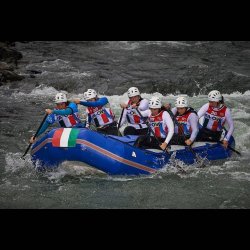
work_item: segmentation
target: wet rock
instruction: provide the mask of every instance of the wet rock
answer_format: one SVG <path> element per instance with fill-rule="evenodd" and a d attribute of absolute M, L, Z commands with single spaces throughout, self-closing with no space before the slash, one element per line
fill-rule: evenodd
<path fill-rule="evenodd" d="M 8 63 L 15 63 L 17 66 L 17 61 L 21 59 L 22 58 L 22 54 L 14 49 L 2 46 L 4 47 L 1 47 L 0 45 L 0 60 L 4 61 Z"/>
<path fill-rule="evenodd" d="M 22 54 L 16 50 L 12 48 L 10 48 L 10 46 L 14 46 L 16 44 L 12 41 L 7 41 L 3 42 L 0 42 L 0 82 L 19 81 L 25 78 L 24 76 L 21 76 L 14 72 L 14 68 L 17 67 L 17 61 L 22 58 Z"/>
<path fill-rule="evenodd" d="M 6 70 L 0 70 L 0 81 L 3 82 L 15 81 L 19 81 L 25 78 L 24 76 L 19 75 L 16 73 L 12 71 Z"/>
<path fill-rule="evenodd" d="M 40 70 L 28 70 L 26 71 L 32 74 L 41 74 L 43 72 Z"/>
<path fill-rule="evenodd" d="M 14 67 L 10 65 L 9 65 L 5 62 L 1 62 L 0 60 L 0 71 L 3 70 L 8 70 L 13 71 L 14 69 Z"/>

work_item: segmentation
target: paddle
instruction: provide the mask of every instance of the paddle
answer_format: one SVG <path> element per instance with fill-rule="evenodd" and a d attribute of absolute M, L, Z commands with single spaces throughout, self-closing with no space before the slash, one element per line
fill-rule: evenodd
<path fill-rule="evenodd" d="M 124 110 L 124 108 L 123 108 L 121 113 L 118 125 L 117 130 L 118 128 L 118 136 L 122 134 L 121 133 L 119 130 L 121 122 L 123 116 Z"/>
<path fill-rule="evenodd" d="M 234 152 L 241 156 L 241 153 L 230 146 L 228 144 L 227 148 L 228 148 Z M 223 144 L 223 142 L 221 141 L 217 141 L 221 144 Z"/>
<path fill-rule="evenodd" d="M 149 122 L 146 123 L 148 128 L 153 135 L 157 141 L 159 145 L 159 147 L 162 143 L 158 138 L 158 136 L 157 138 L 154 132 L 148 123 Z M 142 119 L 144 118 L 138 109 L 137 107 L 136 109 L 138 113 Z M 169 153 L 165 148 L 163 151 Z"/>
<path fill-rule="evenodd" d="M 146 123 L 149 129 L 157 141 L 159 145 L 159 147 L 162 143 L 156 136 L 154 132 L 148 123 L 148 122 Z M 180 170 L 182 173 L 187 173 L 181 166 L 177 165 L 176 164 L 176 168 Z M 169 154 L 170 154 L 167 150 L 167 146 L 164 150 L 162 149 L 163 152 Z M 138 109 L 136 109 L 138 113 L 141 117 L 142 119 L 144 118 Z"/>
<path fill-rule="evenodd" d="M 233 148 L 229 145 L 227 147 L 234 152 L 241 156 L 241 153 Z M 223 128 L 226 132 L 227 134 L 227 130 L 223 125 Z M 221 141 L 217 141 L 221 144 L 223 144 L 223 142 Z M 226 134 L 225 135 L 226 137 Z M 225 137 L 224 136 L 224 138 L 225 138 Z"/>
<path fill-rule="evenodd" d="M 38 133 L 46 119 L 48 115 L 49 114 L 46 114 L 43 119 L 41 123 L 34 136 L 34 140 L 35 139 Z M 22 159 L 24 160 L 24 156 L 26 155 L 30 148 L 32 144 L 33 143 L 30 143 L 25 152 L 21 158 Z"/>
<path fill-rule="evenodd" d="M 193 144 L 189 145 L 188 146 L 189 149 L 195 157 L 197 161 L 197 163 L 200 163 L 202 167 L 203 164 L 204 166 L 203 158 L 195 152 L 191 145 Z M 183 129 L 183 125 L 182 127 L 180 123 L 179 125 L 179 123 L 176 119 L 174 115 L 172 117 L 175 123 L 178 127 L 180 129 L 181 135 L 185 140 L 184 130 Z"/>

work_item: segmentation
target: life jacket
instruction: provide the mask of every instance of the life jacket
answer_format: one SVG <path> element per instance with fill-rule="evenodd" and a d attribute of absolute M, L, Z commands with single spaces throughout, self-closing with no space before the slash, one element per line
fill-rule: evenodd
<path fill-rule="evenodd" d="M 168 112 L 168 113 L 172 119 L 174 123 L 175 117 L 175 116 L 171 110 L 172 109 L 166 109 L 163 105 L 161 108 L 161 111 L 165 111 Z"/>
<path fill-rule="evenodd" d="M 194 113 L 197 115 L 197 113 L 193 108 L 189 107 L 184 114 L 180 115 L 179 113 L 178 115 L 178 110 L 174 117 L 175 129 L 175 134 L 178 134 L 180 136 L 186 135 L 187 136 L 191 135 L 192 131 L 192 129 L 189 123 L 188 124 L 188 119 L 191 114 Z"/>
<path fill-rule="evenodd" d="M 130 99 L 128 102 L 127 113 L 126 117 L 128 122 L 128 123 L 133 124 L 136 129 L 145 128 L 147 128 L 145 121 L 146 118 L 141 117 L 136 109 L 136 108 L 132 108 L 132 103 Z M 140 98 L 139 102 L 136 105 L 138 109 L 140 103 L 143 99 L 144 98 Z"/>
<path fill-rule="evenodd" d="M 202 126 L 212 131 L 220 131 L 222 130 L 226 120 L 225 119 L 225 115 L 227 108 L 224 104 L 222 107 L 217 110 L 216 110 L 212 107 L 209 106 L 209 107 L 204 116 L 204 121 Z"/>
<path fill-rule="evenodd" d="M 73 110 L 72 108 L 68 106 L 69 104 L 68 102 L 66 108 L 70 108 L 71 109 L 73 113 L 69 115 L 61 116 L 63 115 L 54 115 L 55 117 L 55 121 L 57 121 L 61 127 L 66 128 L 70 128 L 75 126 L 80 123 L 81 123 L 80 117 L 77 109 Z"/>
<path fill-rule="evenodd" d="M 149 118 L 149 124 L 151 128 L 154 132 L 156 137 L 159 138 L 166 138 L 168 133 L 168 128 L 167 126 L 163 127 L 163 111 L 164 113 L 163 109 L 160 113 L 155 116 L 152 116 L 152 114 Z"/>
<path fill-rule="evenodd" d="M 101 127 L 111 123 L 114 122 L 114 117 L 115 117 L 111 109 L 101 106 L 97 106 L 99 107 L 87 107 L 87 111 L 91 118 L 91 121 L 94 121 L 96 128 Z"/>

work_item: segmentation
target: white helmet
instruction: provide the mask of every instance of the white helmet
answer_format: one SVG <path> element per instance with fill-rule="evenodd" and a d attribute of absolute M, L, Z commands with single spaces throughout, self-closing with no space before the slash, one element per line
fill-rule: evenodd
<path fill-rule="evenodd" d="M 152 97 L 149 102 L 149 108 L 153 108 L 153 109 L 157 108 L 161 108 L 162 104 L 161 105 L 161 100 L 157 97 Z"/>
<path fill-rule="evenodd" d="M 209 101 L 213 101 L 218 102 L 222 100 L 222 96 L 220 92 L 216 90 L 211 91 L 208 95 L 208 99 Z"/>
<path fill-rule="evenodd" d="M 84 93 L 84 99 L 87 100 L 94 98 L 98 97 L 97 96 L 97 94 L 95 90 L 93 89 L 89 89 L 85 92 Z"/>
<path fill-rule="evenodd" d="M 67 102 L 67 99 L 66 94 L 62 93 L 57 93 L 55 97 L 55 103 L 60 103 Z"/>
<path fill-rule="evenodd" d="M 130 88 L 129 88 L 127 93 L 129 98 L 132 97 L 139 95 L 140 95 L 140 93 L 137 87 L 132 87 Z"/>
<path fill-rule="evenodd" d="M 175 107 L 178 108 L 188 107 L 189 104 L 188 101 L 187 97 L 183 96 L 179 96 L 176 100 L 175 103 Z"/>

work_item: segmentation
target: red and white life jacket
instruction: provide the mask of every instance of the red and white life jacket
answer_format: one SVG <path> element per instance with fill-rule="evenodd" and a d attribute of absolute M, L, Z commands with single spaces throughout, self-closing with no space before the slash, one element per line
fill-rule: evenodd
<path fill-rule="evenodd" d="M 227 107 L 223 105 L 220 109 L 214 109 L 213 107 L 209 106 L 204 116 L 205 118 L 203 123 L 203 127 L 213 131 L 220 131 L 222 130 L 225 123 L 225 115 L 227 108 Z"/>
<path fill-rule="evenodd" d="M 175 134 L 182 135 L 190 135 L 192 132 L 191 126 L 189 122 L 188 123 L 188 119 L 191 113 L 194 113 L 190 111 L 188 111 L 183 114 L 184 115 L 178 115 L 178 112 L 175 117 L 177 124 L 175 124 Z"/>
<path fill-rule="evenodd" d="M 110 108 L 102 107 L 104 106 L 100 106 L 98 107 L 88 107 L 87 110 L 88 113 L 91 117 L 91 123 L 92 121 L 94 122 L 96 127 L 99 127 L 104 126 L 113 122 L 114 122 L 114 117 L 115 117 L 111 109 Z"/>
<path fill-rule="evenodd" d="M 168 129 L 166 125 L 164 128 L 163 121 L 163 112 L 167 112 L 165 111 L 161 111 L 160 113 L 155 116 L 152 116 L 152 114 L 149 118 L 150 124 L 151 129 L 154 131 L 156 137 L 161 138 L 166 138 L 168 133 Z"/>
<path fill-rule="evenodd" d="M 77 124 L 81 123 L 80 118 L 78 112 L 75 112 L 72 114 L 64 116 L 60 115 L 55 115 L 55 120 L 59 123 L 61 127 L 68 128 L 74 127 Z"/>
<path fill-rule="evenodd" d="M 139 114 L 136 109 L 136 108 L 132 108 L 132 103 L 130 99 L 128 102 L 128 106 L 126 112 L 127 121 L 137 129 L 146 128 L 147 128 L 147 126 L 145 122 Z M 137 108 L 140 105 L 140 101 L 144 100 L 142 98 L 137 104 Z"/>

